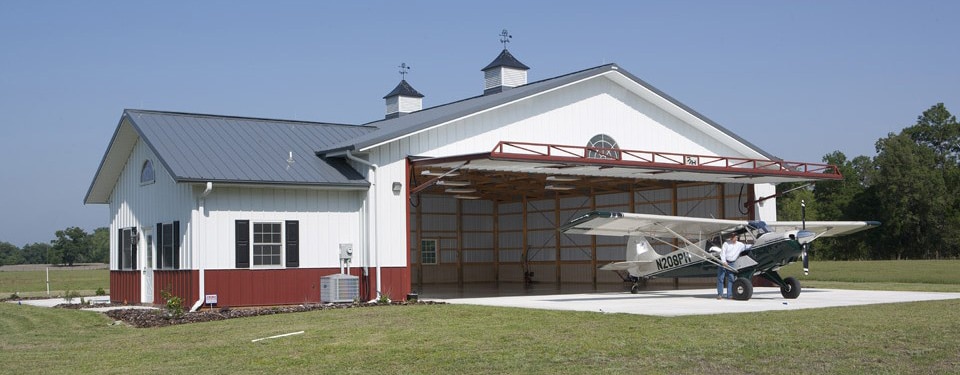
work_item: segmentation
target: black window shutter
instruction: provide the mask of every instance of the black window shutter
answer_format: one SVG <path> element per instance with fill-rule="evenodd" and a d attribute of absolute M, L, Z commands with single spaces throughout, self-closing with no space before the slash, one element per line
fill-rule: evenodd
<path fill-rule="evenodd" d="M 235 246 L 236 268 L 249 268 L 250 266 L 249 256 L 250 248 L 250 224 L 249 220 L 235 220 Z"/>
<path fill-rule="evenodd" d="M 167 265 L 163 264 L 163 227 L 162 223 L 156 223 L 156 235 L 155 233 L 156 240 L 156 247 L 158 256 L 157 257 L 157 263 L 158 263 L 156 268 L 160 269 L 164 269 Z"/>
<path fill-rule="evenodd" d="M 118 251 L 117 252 L 117 261 L 116 270 L 123 270 L 123 247 L 124 233 L 124 229 L 119 228 L 117 237 L 118 241 L 117 246 Z"/>
<path fill-rule="evenodd" d="M 133 227 L 130 229 L 131 257 L 131 269 L 138 269 L 137 261 L 138 237 L 137 227 Z"/>
<path fill-rule="evenodd" d="M 173 221 L 173 242 L 174 240 L 173 249 L 173 269 L 180 269 L 180 228 L 179 221 Z"/>
<path fill-rule="evenodd" d="M 299 221 L 285 221 L 286 229 L 286 238 L 285 242 L 286 252 L 286 267 L 299 267 Z"/>

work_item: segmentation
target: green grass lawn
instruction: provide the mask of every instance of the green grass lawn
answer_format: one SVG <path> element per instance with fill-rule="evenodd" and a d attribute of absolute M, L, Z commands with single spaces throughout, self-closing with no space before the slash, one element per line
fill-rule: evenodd
<path fill-rule="evenodd" d="M 112 326 L 106 316 L 91 312 L 0 304 L 0 359 L 5 373 L 277 373 L 424 373 L 565 373 L 960 373 L 960 300 L 822 309 L 668 318 L 621 314 L 608 314 L 457 305 L 398 306 L 317 311 L 147 329 Z M 251 343 L 253 339 L 303 330 L 305 334 Z"/>
<path fill-rule="evenodd" d="M 810 264 L 811 274 L 804 277 L 801 262 L 793 263 L 781 270 L 781 275 L 796 277 L 804 287 L 848 289 L 948 292 L 960 292 L 960 260 L 911 260 L 909 261 L 812 261 Z"/>
<path fill-rule="evenodd" d="M 111 324 L 110 318 L 98 313 L 0 303 L 0 373 L 14 373 L 272 373 L 540 373 L 790 373 L 813 374 L 836 373 L 960 373 L 960 300 L 668 318 L 636 315 L 554 311 L 460 305 L 424 305 L 325 310 L 146 329 Z M 805 286 L 830 283 L 862 288 L 915 290 L 926 288 L 960 289 L 960 274 L 951 271 L 960 261 L 911 262 L 814 262 L 811 276 L 800 276 Z M 298 331 L 305 334 L 251 343 L 253 339 Z M 803 274 L 797 264 L 783 270 L 786 275 Z"/>
<path fill-rule="evenodd" d="M 109 269 L 81 270 L 76 270 L 65 267 L 50 267 L 49 275 L 51 295 L 55 296 L 60 295 L 67 290 L 76 291 L 84 295 L 93 295 L 97 288 L 101 288 L 109 292 Z M 30 271 L 6 271 L 0 272 L 0 298 L 6 298 L 16 292 L 22 297 L 46 296 L 46 270 L 32 270 Z"/>

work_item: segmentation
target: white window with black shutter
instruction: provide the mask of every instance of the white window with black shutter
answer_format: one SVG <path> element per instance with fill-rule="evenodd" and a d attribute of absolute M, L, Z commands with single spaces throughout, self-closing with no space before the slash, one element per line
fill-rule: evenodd
<path fill-rule="evenodd" d="M 157 244 L 156 249 L 157 253 L 156 262 L 156 268 L 162 270 L 171 270 L 180 269 L 180 228 L 179 221 L 175 221 L 171 223 L 156 223 L 156 240 Z"/>
<path fill-rule="evenodd" d="M 137 269 L 137 252 L 138 236 L 136 227 L 129 227 L 127 228 L 122 228 L 118 230 L 118 252 L 117 257 L 118 265 L 117 270 L 132 270 Z"/>
<path fill-rule="evenodd" d="M 299 221 L 269 222 L 271 221 L 255 222 L 248 220 L 235 220 L 235 268 L 280 268 L 285 267 L 290 268 L 299 267 Z"/>

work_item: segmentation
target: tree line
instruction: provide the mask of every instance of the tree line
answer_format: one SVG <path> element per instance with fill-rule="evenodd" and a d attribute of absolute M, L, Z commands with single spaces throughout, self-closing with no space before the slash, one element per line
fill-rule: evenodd
<path fill-rule="evenodd" d="M 48 243 L 39 242 L 25 245 L 21 248 L 7 242 L 0 242 L 0 265 L 29 264 L 46 264 L 71 266 L 76 263 L 109 263 L 110 234 L 108 228 L 104 227 L 96 228 L 91 234 L 78 227 L 70 227 L 55 232 L 56 238 Z"/>
<path fill-rule="evenodd" d="M 845 237 L 818 240 L 815 244 L 814 258 L 836 260 L 859 259 L 935 259 L 960 257 L 960 124 L 941 102 L 918 115 L 916 123 L 876 141 L 876 156 L 859 156 L 849 159 L 840 150 L 824 155 L 823 161 L 838 166 L 845 179 L 815 182 L 812 187 L 788 193 L 777 201 L 779 220 L 801 220 L 800 200 L 806 201 L 806 220 L 873 220 L 882 222 L 880 227 Z M 802 185 L 802 183 L 778 184 L 778 192 Z"/>

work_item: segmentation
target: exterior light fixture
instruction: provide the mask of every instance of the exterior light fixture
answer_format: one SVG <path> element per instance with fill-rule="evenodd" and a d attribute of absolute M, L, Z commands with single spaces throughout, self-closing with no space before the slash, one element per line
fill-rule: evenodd
<path fill-rule="evenodd" d="M 399 195 L 402 189 L 402 183 L 398 182 L 393 182 L 392 186 L 392 190 L 394 193 L 395 194 Z"/>

